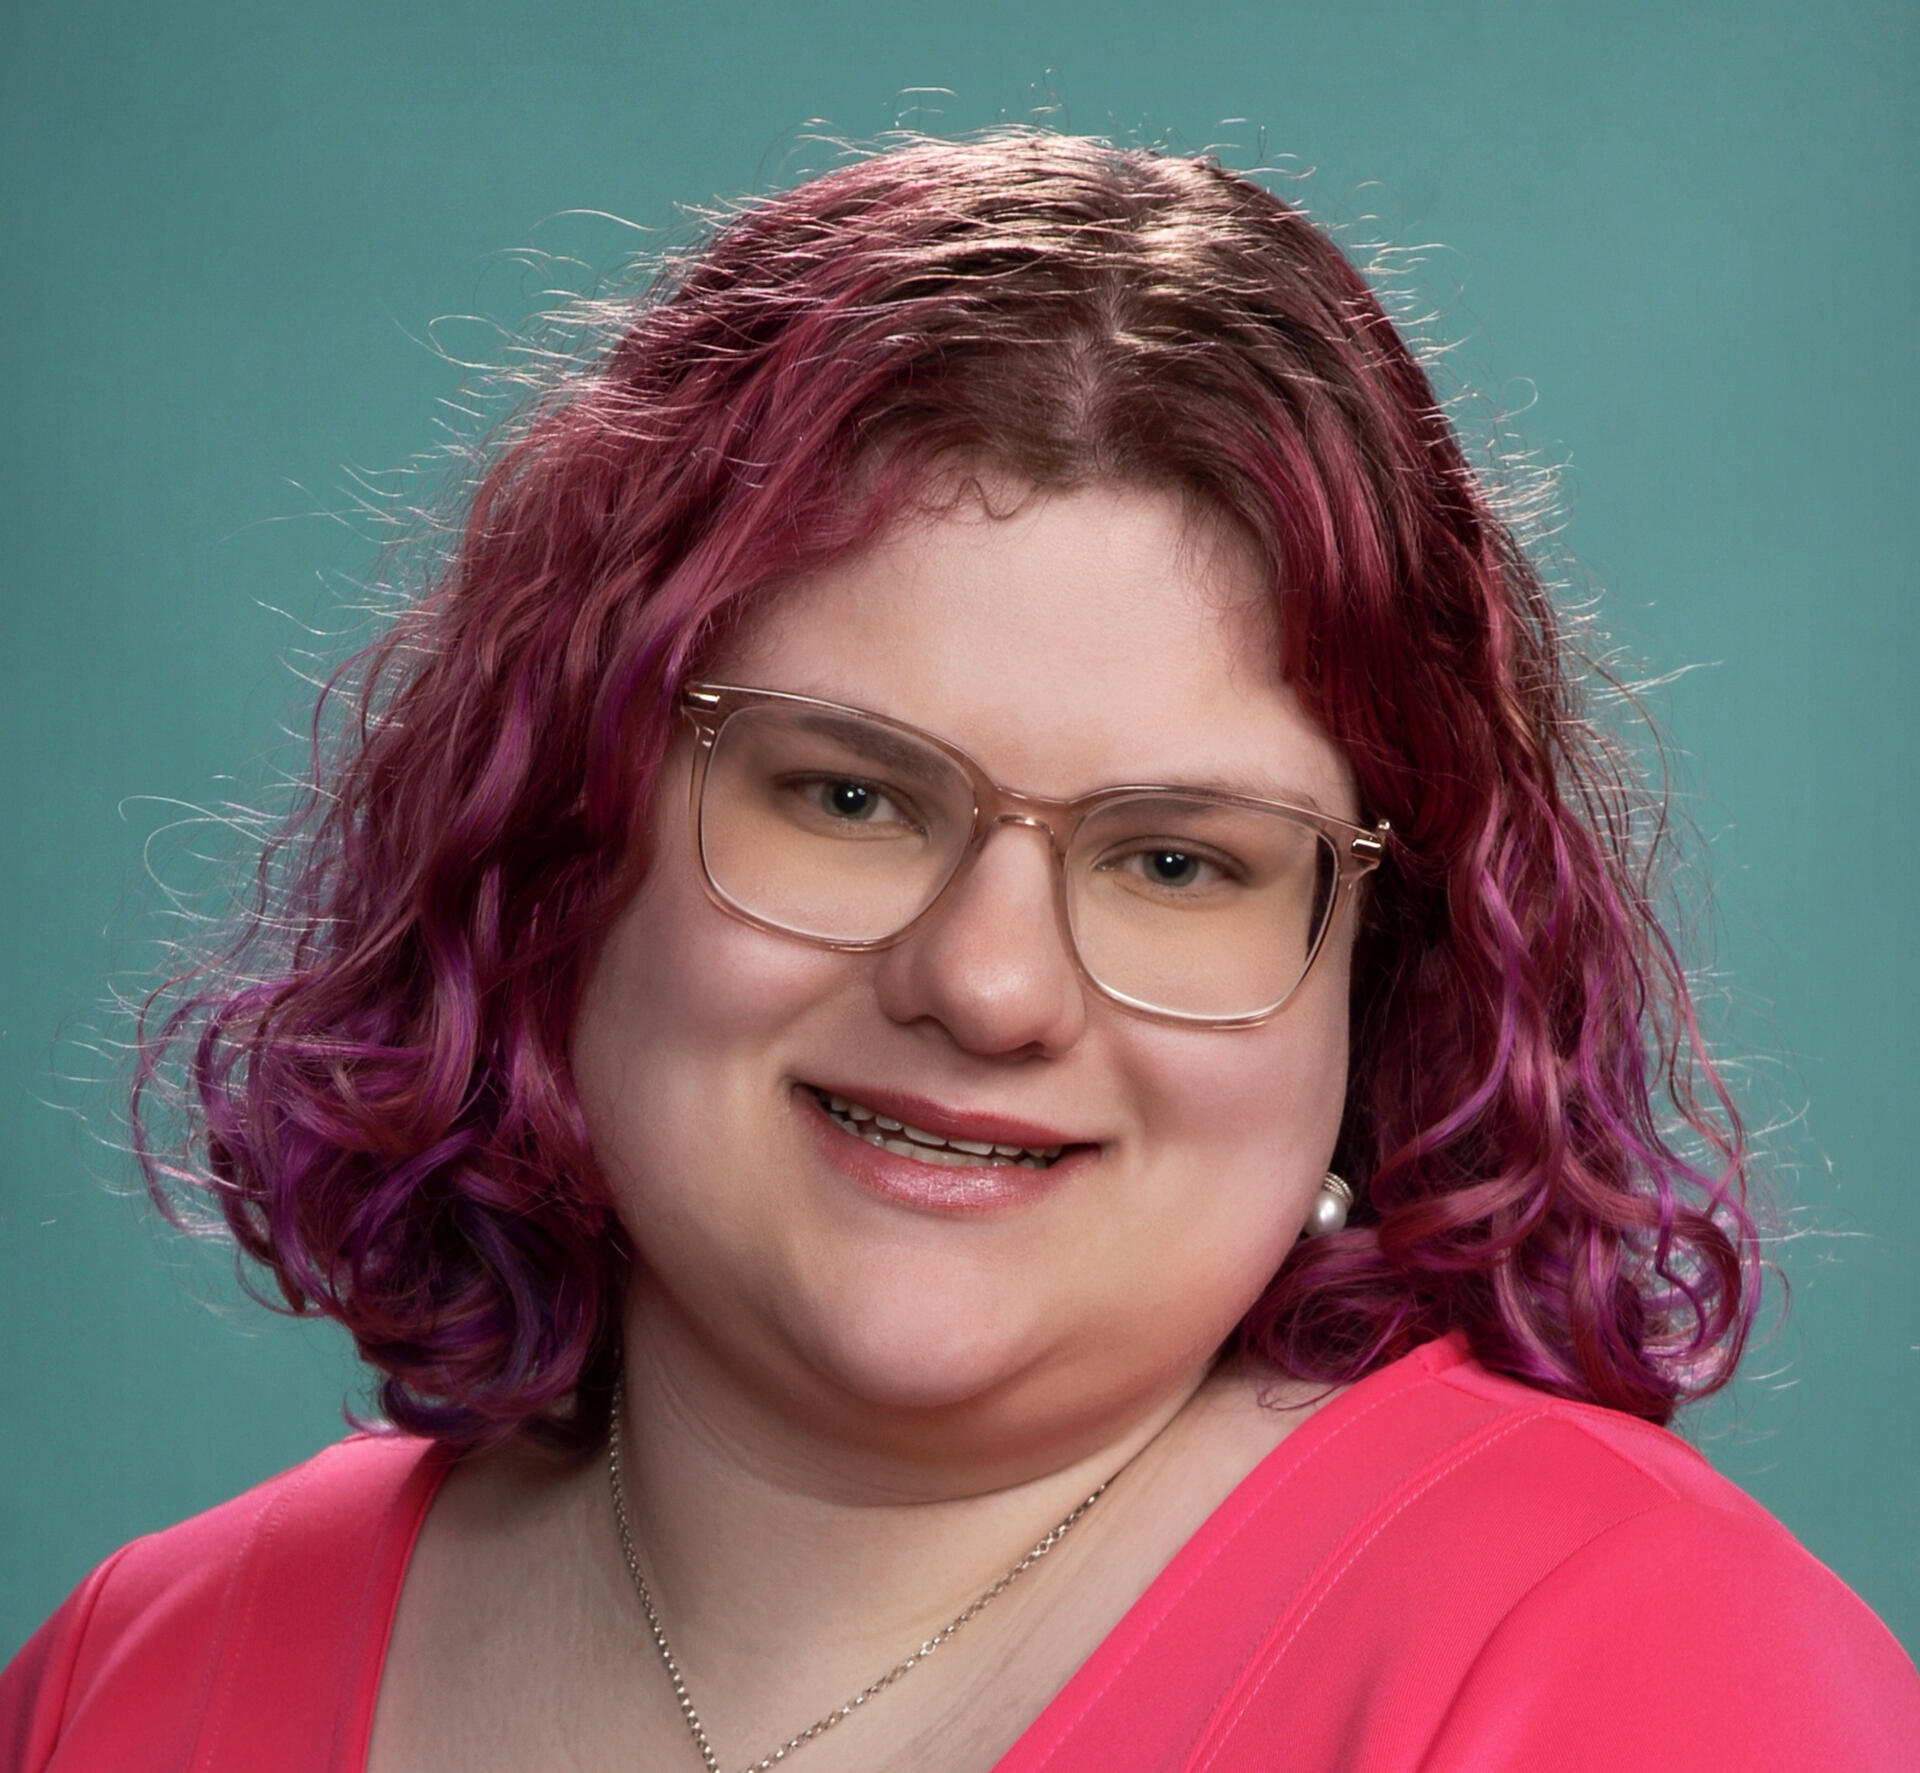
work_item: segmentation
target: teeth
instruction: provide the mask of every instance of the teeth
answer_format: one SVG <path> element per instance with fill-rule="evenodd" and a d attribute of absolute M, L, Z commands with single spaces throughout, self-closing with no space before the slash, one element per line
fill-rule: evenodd
<path fill-rule="evenodd" d="M 959 1152 L 948 1149 L 920 1146 L 893 1139 L 878 1141 L 883 1148 L 901 1155 L 909 1156 L 920 1162 L 949 1167 L 980 1167 L 977 1160 Z"/>
<path fill-rule="evenodd" d="M 817 1098 L 847 1130 L 883 1149 L 927 1163 L 951 1166 L 1010 1164 L 1032 1169 L 1044 1169 L 1061 1154 L 1062 1147 L 1030 1148 L 971 1140 L 945 1138 L 911 1126 L 845 1098 L 828 1093 L 816 1092 Z"/>

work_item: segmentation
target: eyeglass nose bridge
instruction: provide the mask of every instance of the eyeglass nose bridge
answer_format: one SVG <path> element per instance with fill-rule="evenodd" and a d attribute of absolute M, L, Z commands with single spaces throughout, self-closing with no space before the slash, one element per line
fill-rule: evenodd
<path fill-rule="evenodd" d="M 993 832 L 1005 826 L 1023 827 L 1044 833 L 1054 857 L 1064 859 L 1065 851 L 1051 803 L 1044 803 L 1002 789 L 997 805 L 985 813 L 980 822 L 979 836 L 974 847 L 979 848 Z"/>
<path fill-rule="evenodd" d="M 1077 952 L 1067 905 L 1066 868 L 1066 845 L 1062 840 L 1059 817 L 1068 810 L 1060 804 L 1006 789 L 996 789 L 991 803 L 977 805 L 973 838 L 958 852 L 944 885 L 914 921 L 916 926 L 947 901 L 979 859 L 993 835 L 1004 827 L 1027 829 L 1042 835 L 1046 841 L 1062 935 L 1070 952 Z"/>
<path fill-rule="evenodd" d="M 886 944 L 904 940 L 942 913 L 974 870 L 993 834 L 1005 827 L 1030 829 L 1046 839 L 1053 906 L 1057 921 L 1056 934 L 1071 965 L 1089 978 L 1073 927 L 1067 878 L 1067 850 L 1059 828 L 1063 817 L 1069 826 L 1068 839 L 1077 823 L 1069 805 L 980 782 L 975 793 L 990 789 L 992 799 L 976 799 L 974 834 L 957 854 L 943 884 L 917 915 Z"/>

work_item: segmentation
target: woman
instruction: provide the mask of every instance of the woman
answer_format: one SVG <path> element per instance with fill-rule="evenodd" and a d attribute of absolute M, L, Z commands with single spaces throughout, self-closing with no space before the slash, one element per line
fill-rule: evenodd
<path fill-rule="evenodd" d="M 1585 721 L 1550 602 L 1366 284 L 1297 210 L 1211 164 L 1013 131 L 964 145 L 915 141 L 747 209 L 643 302 L 607 312 L 609 347 L 556 384 L 495 458 L 439 579 L 364 662 L 350 716 L 240 944 L 148 1022 L 141 1147 L 155 1184 L 206 1191 L 291 1306 L 338 1316 L 379 1371 L 391 1424 L 108 1562 L 21 1655 L 0 1708 L 23 1767 L 600 1768 L 1030 1769 L 1913 1765 L 1920 1682 L 1860 1602 L 1659 1424 L 1731 1375 L 1755 1303 L 1738 1122 L 1695 1038 L 1685 983 L 1650 906 L 1647 812 L 1616 751 Z M 189 1157 L 165 1158 L 151 1110 L 177 1076 Z"/>

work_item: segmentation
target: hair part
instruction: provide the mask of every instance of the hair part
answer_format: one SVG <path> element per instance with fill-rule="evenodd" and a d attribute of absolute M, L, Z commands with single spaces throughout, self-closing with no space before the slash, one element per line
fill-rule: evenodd
<path fill-rule="evenodd" d="M 1572 653 L 1540 574 L 1468 465 L 1423 371 L 1362 276 L 1302 211 L 1219 165 L 1023 129 L 962 142 L 915 140 L 746 207 L 645 295 L 599 304 L 589 318 L 604 348 L 561 373 L 500 440 L 437 581 L 328 686 L 315 722 L 312 793 L 266 853 L 256 905 L 221 952 L 154 993 L 140 1023 L 134 1148 L 162 1205 L 208 1198 L 287 1308 L 335 1316 L 382 1375 L 381 1406 L 395 1424 L 465 1446 L 514 1435 L 583 1446 L 603 1434 L 629 1256 L 568 1078 L 567 1044 L 586 966 L 645 871 L 645 817 L 684 682 L 784 584 L 883 533 L 949 464 L 975 464 L 1048 490 L 1111 482 L 1174 489 L 1248 538 L 1272 583 L 1280 669 L 1352 765 L 1367 816 L 1392 821 L 1392 855 L 1362 903 L 1348 1101 L 1335 1164 L 1360 1191 L 1348 1229 L 1298 1246 L 1241 1327 L 1244 1344 L 1289 1374 L 1340 1383 L 1451 1329 L 1491 1368 L 1655 1421 L 1731 1375 L 1756 1304 L 1740 1119 L 1702 1044 L 1683 970 L 1655 910 L 1663 819 L 1620 745 L 1588 718 Z"/>

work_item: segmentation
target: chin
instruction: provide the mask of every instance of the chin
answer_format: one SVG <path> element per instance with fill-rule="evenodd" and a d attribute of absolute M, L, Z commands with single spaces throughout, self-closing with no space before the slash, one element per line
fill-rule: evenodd
<path fill-rule="evenodd" d="M 1039 1355 L 1025 1331 L 1025 1314 L 1006 1302 L 983 1298 L 979 1290 L 918 1272 L 922 1264 L 911 1264 L 907 1272 L 881 1277 L 866 1286 L 844 1276 L 834 1295 L 795 1338 L 807 1363 L 851 1399 L 874 1410 L 945 1413 L 991 1406 L 992 1400 L 1015 1387 Z"/>
<path fill-rule="evenodd" d="M 1032 1287 L 982 1286 L 978 1277 L 908 1260 L 861 1286 L 844 1270 L 834 1296 L 817 1300 L 805 1326 L 789 1324 L 790 1344 L 806 1367 L 842 1402 L 857 1435 L 910 1460 L 933 1459 L 945 1468 L 961 1446 L 972 1470 L 1004 1462 L 1009 1472 L 1024 1471 L 1038 1455 L 1076 1456 L 1108 1433 L 1115 1415 L 1134 1411 L 1205 1364 L 1212 1352 L 1211 1322 L 1191 1324 L 1191 1336 L 1179 1338 L 1170 1311 L 1147 1314 L 1161 1329 L 1148 1350 L 1132 1339 L 1144 1317 L 1130 1311 L 1103 1323 L 1090 1321 L 1085 1302 L 1045 1296 Z"/>

